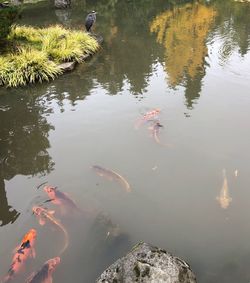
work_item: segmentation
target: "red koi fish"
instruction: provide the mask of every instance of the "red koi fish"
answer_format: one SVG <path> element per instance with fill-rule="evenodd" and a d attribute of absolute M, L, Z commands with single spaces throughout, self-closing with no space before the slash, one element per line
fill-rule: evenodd
<path fill-rule="evenodd" d="M 53 204 L 60 205 L 64 205 L 73 210 L 79 211 L 80 210 L 77 206 L 76 204 L 66 193 L 62 192 L 55 187 L 49 186 L 45 186 L 44 189 L 44 191 L 48 194 L 49 198 L 49 202 L 50 200 Z"/>
<path fill-rule="evenodd" d="M 137 129 L 144 123 L 157 118 L 160 112 L 160 109 L 156 108 L 156 109 L 150 111 L 144 114 L 135 124 L 135 128 Z"/>
<path fill-rule="evenodd" d="M 50 259 L 44 263 L 44 264 L 41 269 L 36 272 L 32 273 L 28 279 L 27 278 L 26 283 L 52 283 L 53 281 L 52 274 L 55 270 L 55 269 L 60 262 L 60 257 L 56 257 L 51 259 Z"/>
<path fill-rule="evenodd" d="M 34 229 L 29 229 L 31 230 L 27 233 L 26 233 L 22 240 L 21 245 L 15 249 L 15 253 L 12 262 L 11 266 L 6 276 L 3 280 L 4 283 L 9 282 L 13 279 L 18 272 L 23 268 L 24 264 L 29 257 L 35 257 L 34 245 L 37 234 L 36 230 Z"/>
<path fill-rule="evenodd" d="M 61 221 L 57 220 L 54 216 L 53 217 L 54 211 L 49 211 L 44 208 L 36 206 L 33 207 L 33 213 L 37 216 L 40 225 L 44 225 L 46 222 L 47 221 L 58 227 L 63 233 L 65 238 L 64 245 L 62 249 L 59 254 L 61 254 L 67 249 L 68 245 L 68 233 L 64 227 L 60 222 Z"/>

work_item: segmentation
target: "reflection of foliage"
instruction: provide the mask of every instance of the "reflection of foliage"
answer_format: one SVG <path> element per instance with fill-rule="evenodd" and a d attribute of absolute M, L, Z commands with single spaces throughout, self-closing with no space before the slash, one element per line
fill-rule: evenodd
<path fill-rule="evenodd" d="M 0 6 L 0 41 L 3 39 L 5 39 L 9 33 L 12 25 L 18 14 L 18 9 L 15 7 L 1 8 Z M 0 2 L 1 4 L 1 0 Z"/>
<path fill-rule="evenodd" d="M 44 109 L 32 96 L 29 101 L 28 97 L 20 97 L 20 93 L 17 98 L 13 93 L 13 96 L 8 95 L 1 97 L 0 118 L 1 123 L 0 132 L 0 215 L 0 225 L 4 225 L 10 222 L 14 222 L 19 214 L 8 205 L 5 189 L 4 180 L 9 180 L 19 174 L 26 175 L 45 174 L 49 172 L 53 169 L 54 164 L 51 159 L 47 150 L 50 146 L 48 139 L 48 134 L 52 127 L 43 116 Z"/>
<path fill-rule="evenodd" d="M 166 70 L 168 74 L 170 86 L 175 86 L 181 83 L 186 76 L 193 78 L 204 68 L 204 58 L 208 52 L 205 44 L 205 40 L 211 25 L 214 19 L 215 13 L 214 9 L 197 3 L 190 3 L 180 7 L 175 7 L 171 10 L 168 10 L 155 18 L 152 22 L 150 28 L 151 32 L 157 32 L 157 42 L 164 45 L 166 52 L 165 56 L 166 64 Z"/>
<path fill-rule="evenodd" d="M 5 190 L 5 185 L 4 180 L 0 178 L 0 226 L 3 226 L 11 222 L 12 223 L 17 219 L 20 214 L 16 210 L 11 208 L 12 207 L 8 205 L 8 203 Z"/>
<path fill-rule="evenodd" d="M 9 99 L 7 105 L 4 105 L 4 102 L 2 98 L 0 116 L 1 123 L 0 134 L 1 138 L 0 145 L 0 159 L 4 161 L 2 168 L 2 175 L 4 179 L 12 179 L 16 174 L 31 175 L 42 173 L 50 172 L 53 167 L 53 164 L 47 150 L 50 146 L 48 139 L 48 132 L 53 128 L 42 115 L 43 108 L 34 100 L 26 101 L 28 100 L 23 98 L 17 100 L 17 97 L 13 97 L 13 99 Z M 10 101 L 13 103 L 10 105 Z"/>
<path fill-rule="evenodd" d="M 218 28 L 216 30 L 221 36 L 223 39 L 223 43 L 220 50 L 220 57 L 222 61 L 226 61 L 239 46 L 239 51 L 243 57 L 247 52 L 250 45 L 250 23 L 249 19 L 250 11 L 250 4 L 236 3 L 233 1 L 221 1 L 219 0 L 215 2 L 215 6 L 218 11 L 217 24 Z"/>

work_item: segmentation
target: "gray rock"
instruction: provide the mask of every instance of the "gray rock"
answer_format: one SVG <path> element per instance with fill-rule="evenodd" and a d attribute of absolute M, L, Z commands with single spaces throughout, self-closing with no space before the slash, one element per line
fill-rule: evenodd
<path fill-rule="evenodd" d="M 63 9 L 67 8 L 71 6 L 71 0 L 55 0 L 54 2 L 54 6 L 59 9 Z"/>
<path fill-rule="evenodd" d="M 164 282 L 169 283 L 196 283 L 196 279 L 194 274 L 187 263 L 162 249 L 150 245 L 145 243 L 139 243 L 124 257 L 119 259 L 103 272 L 96 282 L 99 283 L 133 283 L 137 282 L 160 283 Z"/>
<path fill-rule="evenodd" d="M 70 27 L 71 21 L 71 13 L 72 13 L 71 9 L 56 9 L 55 12 L 55 14 L 58 20 L 64 25 L 68 27 Z"/>
<path fill-rule="evenodd" d="M 75 68 L 76 62 L 67 62 L 63 63 L 58 66 L 63 72 L 70 71 L 71 71 Z"/>

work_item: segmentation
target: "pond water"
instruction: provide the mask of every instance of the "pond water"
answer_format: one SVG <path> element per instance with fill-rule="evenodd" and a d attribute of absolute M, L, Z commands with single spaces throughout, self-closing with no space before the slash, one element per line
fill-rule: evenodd
<path fill-rule="evenodd" d="M 0 88 L 0 278 L 5 276 L 11 264 L 13 250 L 20 242 L 24 234 L 31 228 L 37 229 L 36 258 L 28 261 L 24 270 L 17 275 L 13 282 L 22 282 L 34 271 L 38 270 L 45 261 L 59 255 L 66 239 L 61 229 L 51 222 L 41 226 L 32 211 L 33 205 L 40 205 L 55 212 L 53 217 L 61 222 L 68 232 L 69 240 L 68 248 L 61 256 L 61 262 L 53 274 L 54 282 L 93 282 L 106 267 L 140 241 L 152 243 L 186 260 L 202 283 L 230 283 L 250 281 L 250 181 L 249 177 L 250 157 L 250 4 L 230 1 L 188 2 L 174 4 L 169 1 L 158 0 L 152 1 L 86 1 L 72 2 L 72 9 L 66 11 L 54 10 L 52 3 L 42 2 L 24 7 L 20 23 L 42 26 L 58 23 L 71 27 L 83 29 L 87 11 L 98 10 L 95 32 L 104 36 L 104 43 L 99 53 L 85 63 L 77 66 L 76 70 L 66 74 L 51 82 L 17 89 Z M 37 189 L 44 181 L 69 195 L 77 204 L 79 211 L 66 210 L 51 202 L 45 202 L 49 199 L 42 188 Z M 113 170 L 125 178 L 131 186 L 131 192 L 127 192 L 119 181 L 97 175 L 92 165 L 97 165 Z M 141 123 L 144 114 L 159 107 L 160 112 L 157 118 L 162 127 L 152 130 L 156 125 L 152 121 Z"/>

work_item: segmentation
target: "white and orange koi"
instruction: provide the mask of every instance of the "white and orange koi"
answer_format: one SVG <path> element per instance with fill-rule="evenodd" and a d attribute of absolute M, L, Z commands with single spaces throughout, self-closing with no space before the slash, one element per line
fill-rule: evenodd
<path fill-rule="evenodd" d="M 160 109 L 156 108 L 157 109 L 154 109 L 150 111 L 149 111 L 142 116 L 135 124 L 135 129 L 137 129 L 143 124 L 147 122 L 157 118 L 160 112 Z"/>
<path fill-rule="evenodd" d="M 160 141 L 159 134 L 159 130 L 164 127 L 160 122 L 156 120 L 157 121 L 153 121 L 153 125 L 149 127 L 149 129 L 151 132 L 153 139 L 154 137 L 155 142 L 162 146 L 168 147 L 172 147 L 172 145 L 170 144 L 165 144 Z"/>
<path fill-rule="evenodd" d="M 69 238 L 67 230 L 64 227 L 60 222 L 61 221 L 57 220 L 54 216 L 53 217 L 54 211 L 50 211 L 42 207 L 38 206 L 34 206 L 33 209 L 33 213 L 37 216 L 40 225 L 44 225 L 45 224 L 47 220 L 51 223 L 57 227 L 63 232 L 64 236 L 64 245 L 62 249 L 59 254 L 60 255 L 67 249 L 69 241 Z"/>
<path fill-rule="evenodd" d="M 227 183 L 226 172 L 224 168 L 223 171 L 223 178 L 224 178 L 222 187 L 220 193 L 220 194 L 216 199 L 219 203 L 222 209 L 227 209 L 230 204 L 231 201 L 232 203 L 232 199 L 229 195 L 228 182 Z"/>

